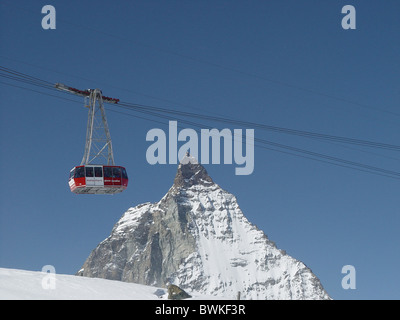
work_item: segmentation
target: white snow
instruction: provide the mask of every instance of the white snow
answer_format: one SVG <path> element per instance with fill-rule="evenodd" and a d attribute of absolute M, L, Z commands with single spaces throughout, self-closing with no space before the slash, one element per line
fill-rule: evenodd
<path fill-rule="evenodd" d="M 86 300 L 150 300 L 167 299 L 168 294 L 167 289 L 131 283 L 95 278 L 90 278 L 71 275 L 53 274 L 37 271 L 31 271 L 0 268 L 0 300 Z M 190 299 L 202 299 L 200 300 L 220 299 L 218 297 L 203 295 L 187 291 L 193 297 Z"/>
<path fill-rule="evenodd" d="M 240 209 L 234 196 L 222 189 L 218 185 L 214 184 L 210 186 L 195 185 L 186 190 L 186 196 L 185 200 L 192 208 L 191 213 L 194 225 L 192 231 L 197 241 L 198 251 L 189 256 L 177 272 L 176 284 L 191 288 L 201 278 L 203 282 L 203 290 L 196 289 L 204 294 L 223 295 L 234 298 L 240 290 L 243 299 L 309 299 L 322 298 L 325 294 L 313 286 L 313 276 L 310 270 L 301 262 L 287 255 L 276 247 L 274 243 L 268 239 L 264 233 L 249 222 Z"/>
<path fill-rule="evenodd" d="M 115 226 L 113 232 L 118 233 L 123 233 L 128 229 L 132 230 L 137 227 L 138 224 L 141 216 L 152 207 L 152 203 L 145 203 L 140 206 L 133 208 L 128 209 L 121 218 Z"/>

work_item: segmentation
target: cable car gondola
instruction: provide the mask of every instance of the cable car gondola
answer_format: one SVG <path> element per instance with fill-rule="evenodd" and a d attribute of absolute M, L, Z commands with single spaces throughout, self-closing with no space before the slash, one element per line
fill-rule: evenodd
<path fill-rule="evenodd" d="M 111 139 L 104 108 L 103 101 L 115 104 L 120 100 L 103 96 L 101 90 L 97 89 L 80 90 L 57 83 L 55 88 L 85 97 L 85 104 L 89 109 L 87 128 L 85 151 L 81 164 L 71 169 L 68 183 L 71 191 L 76 194 L 113 194 L 122 192 L 128 187 L 128 177 L 125 167 L 115 165 Z M 99 163 L 104 162 L 104 164 Z"/>
<path fill-rule="evenodd" d="M 125 168 L 120 166 L 92 165 L 81 165 L 73 168 L 70 172 L 69 184 L 71 191 L 77 194 L 115 194 L 124 191 L 128 185 L 128 176 Z"/>

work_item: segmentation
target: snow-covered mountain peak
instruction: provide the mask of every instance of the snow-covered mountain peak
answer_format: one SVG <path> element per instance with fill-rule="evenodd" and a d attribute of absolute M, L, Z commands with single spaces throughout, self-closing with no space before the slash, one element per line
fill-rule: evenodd
<path fill-rule="evenodd" d="M 203 166 L 194 161 L 179 164 L 173 186 L 158 203 L 145 203 L 128 209 L 114 227 L 109 237 L 103 241 L 94 249 L 78 274 L 84 276 L 104 278 L 164 287 L 170 282 L 186 289 L 199 292 L 203 294 L 235 298 L 239 291 L 243 299 L 330 299 L 317 277 L 301 262 L 291 257 L 275 246 L 262 231 L 248 221 L 239 207 L 235 196 L 219 187 L 211 178 Z"/>
<path fill-rule="evenodd" d="M 186 155 L 181 161 L 181 162 L 178 166 L 177 172 L 174 181 L 174 188 L 187 188 L 194 185 L 203 185 L 207 186 L 213 184 L 213 181 L 203 166 L 197 162 L 197 160 L 189 155 Z"/>

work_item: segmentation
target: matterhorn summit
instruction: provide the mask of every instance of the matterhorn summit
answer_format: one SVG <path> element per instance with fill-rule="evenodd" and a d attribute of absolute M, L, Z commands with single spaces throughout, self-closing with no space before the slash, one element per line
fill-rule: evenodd
<path fill-rule="evenodd" d="M 239 291 L 241 299 L 330 299 L 319 280 L 308 267 L 276 247 L 263 232 L 249 222 L 240 209 L 235 196 L 224 190 L 213 181 L 203 166 L 188 155 L 180 162 L 172 187 L 158 203 L 144 203 L 127 210 L 113 228 L 110 236 L 103 241 L 93 250 L 77 275 L 103 278 L 163 287 L 173 283 L 186 290 L 233 299 L 237 298 Z"/>

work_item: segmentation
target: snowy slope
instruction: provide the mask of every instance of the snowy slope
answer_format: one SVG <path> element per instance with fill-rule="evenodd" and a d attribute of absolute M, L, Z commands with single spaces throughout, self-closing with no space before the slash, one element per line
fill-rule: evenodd
<path fill-rule="evenodd" d="M 51 282 L 46 280 L 49 275 L 49 273 L 11 269 L 0 268 L 0 300 L 12 300 L 16 299 L 29 300 L 68 300 L 70 299 L 83 300 L 150 300 L 167 299 L 167 290 L 149 286 L 137 284 L 94 278 L 81 277 L 70 275 L 55 275 L 55 289 L 46 289 L 46 286 Z M 202 299 L 206 300 L 219 298 L 212 296 L 207 296 L 189 292 L 192 296 L 192 299 Z"/>

